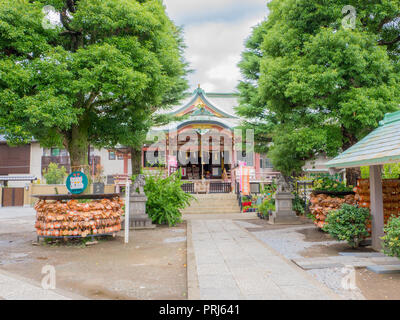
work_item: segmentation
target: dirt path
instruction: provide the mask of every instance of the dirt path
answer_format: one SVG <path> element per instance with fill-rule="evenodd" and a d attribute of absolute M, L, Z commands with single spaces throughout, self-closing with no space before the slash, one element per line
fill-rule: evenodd
<path fill-rule="evenodd" d="M 382 275 L 371 272 L 364 268 L 356 270 L 356 282 L 357 286 L 361 291 L 365 298 L 369 300 L 400 300 L 400 274 L 386 275 Z"/>
<path fill-rule="evenodd" d="M 182 224 L 174 228 L 160 227 L 154 230 L 135 231 L 131 233 L 131 241 L 127 246 L 123 242 L 123 238 L 118 236 L 108 241 L 101 241 L 96 245 L 87 247 L 80 245 L 69 246 L 61 245 L 53 246 L 47 245 L 33 246 L 31 241 L 35 239 L 35 234 L 31 231 L 27 232 L 27 226 L 32 222 L 30 218 L 19 230 L 16 223 L 10 223 L 10 228 L 6 234 L 7 227 L 2 220 L 2 229 L 0 233 L 0 268 L 18 275 L 40 282 L 42 278 L 41 270 L 44 265 L 53 265 L 56 271 L 57 287 L 93 299 L 158 299 L 177 300 L 186 299 L 187 295 L 186 262 L 186 224 Z"/>

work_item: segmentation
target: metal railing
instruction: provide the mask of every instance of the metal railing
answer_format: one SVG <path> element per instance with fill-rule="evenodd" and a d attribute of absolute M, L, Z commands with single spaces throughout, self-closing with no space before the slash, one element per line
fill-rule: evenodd
<path fill-rule="evenodd" d="M 211 182 L 209 192 L 212 193 L 231 193 L 232 190 L 231 183 L 221 182 Z"/>
<path fill-rule="evenodd" d="M 192 194 L 196 193 L 195 192 L 195 190 L 194 183 L 184 183 L 182 186 L 182 190 L 187 193 Z"/>

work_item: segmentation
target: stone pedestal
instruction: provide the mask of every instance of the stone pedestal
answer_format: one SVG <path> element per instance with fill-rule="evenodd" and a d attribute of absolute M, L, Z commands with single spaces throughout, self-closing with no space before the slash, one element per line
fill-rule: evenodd
<path fill-rule="evenodd" d="M 295 198 L 293 194 L 289 192 L 277 192 L 274 197 L 275 201 L 275 205 L 276 209 L 269 218 L 269 224 L 299 224 L 301 223 L 295 212 L 292 209 L 292 200 Z"/>
<path fill-rule="evenodd" d="M 156 227 L 156 226 L 152 224 L 152 220 L 148 216 L 146 212 L 146 208 L 147 196 L 140 194 L 130 194 L 130 214 L 129 219 L 130 229 L 136 229 L 134 230 L 143 229 L 152 229 Z"/>

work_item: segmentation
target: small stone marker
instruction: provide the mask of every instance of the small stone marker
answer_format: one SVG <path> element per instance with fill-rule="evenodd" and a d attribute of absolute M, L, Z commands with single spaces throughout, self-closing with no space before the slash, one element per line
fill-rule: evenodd
<path fill-rule="evenodd" d="M 98 241 L 93 241 L 91 242 L 86 242 L 85 245 L 88 246 L 92 246 L 98 244 Z"/>
<path fill-rule="evenodd" d="M 104 194 L 105 192 L 105 187 L 104 183 L 93 183 L 93 193 L 96 194 Z"/>

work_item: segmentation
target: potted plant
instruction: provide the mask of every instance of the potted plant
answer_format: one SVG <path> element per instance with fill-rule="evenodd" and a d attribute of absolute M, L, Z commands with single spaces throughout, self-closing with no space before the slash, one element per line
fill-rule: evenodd
<path fill-rule="evenodd" d="M 249 210 L 251 207 L 247 205 L 248 206 L 244 206 L 243 208 L 243 212 L 245 213 L 250 211 Z"/>

